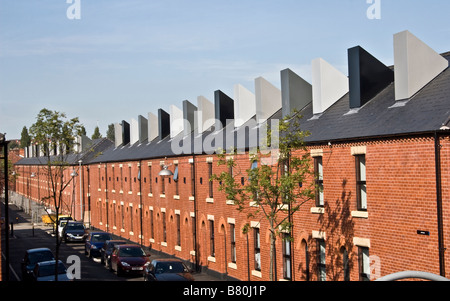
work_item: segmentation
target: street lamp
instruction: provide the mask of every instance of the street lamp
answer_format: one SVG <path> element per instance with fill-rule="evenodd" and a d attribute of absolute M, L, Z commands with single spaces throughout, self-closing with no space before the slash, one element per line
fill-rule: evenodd
<path fill-rule="evenodd" d="M 75 177 L 79 175 L 78 174 L 74 169 L 70 175 L 72 178 L 73 182 L 72 186 L 73 186 L 72 196 L 73 208 L 73 218 L 76 218 L 75 211 L 75 206 L 76 208 L 75 203 Z"/>
<path fill-rule="evenodd" d="M 159 172 L 159 176 L 164 177 L 162 178 L 173 176 L 173 172 L 169 170 L 167 165 L 164 165 L 162 170 Z"/>

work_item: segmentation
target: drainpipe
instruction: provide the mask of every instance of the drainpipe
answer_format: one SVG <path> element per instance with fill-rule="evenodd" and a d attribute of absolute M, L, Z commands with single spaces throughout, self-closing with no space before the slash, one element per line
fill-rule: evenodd
<path fill-rule="evenodd" d="M 194 236 L 194 241 L 195 251 L 194 249 L 195 255 L 195 268 L 198 273 L 200 269 L 199 259 L 198 240 L 198 229 L 197 225 L 198 221 L 198 206 L 197 199 L 196 178 L 196 170 L 195 153 L 192 158 L 193 162 L 192 161 L 193 175 L 193 186 L 194 206 L 194 214 L 195 218 L 194 231 L 195 231 Z"/>
<path fill-rule="evenodd" d="M 105 169 L 105 193 L 106 211 L 106 232 L 109 232 L 109 202 L 108 193 L 109 195 L 108 186 L 108 177 L 107 168 L 107 164 L 106 162 L 104 167 Z M 99 180 L 101 180 L 100 178 Z"/>
<path fill-rule="evenodd" d="M 143 245 L 143 212 L 142 207 L 143 209 L 142 196 L 142 184 L 141 179 L 142 175 L 141 172 L 142 160 L 140 160 L 139 163 L 138 179 L 139 183 L 139 189 L 140 207 L 140 244 Z M 151 182 L 151 179 L 150 180 Z"/>
<path fill-rule="evenodd" d="M 443 224 L 442 196 L 441 177 L 441 168 L 440 147 L 441 149 L 440 141 L 440 137 L 438 131 L 435 131 L 434 135 L 435 149 L 435 164 L 436 186 L 437 213 L 438 231 L 439 258 L 439 262 L 440 274 L 441 276 L 445 277 L 445 249 L 444 245 Z"/>

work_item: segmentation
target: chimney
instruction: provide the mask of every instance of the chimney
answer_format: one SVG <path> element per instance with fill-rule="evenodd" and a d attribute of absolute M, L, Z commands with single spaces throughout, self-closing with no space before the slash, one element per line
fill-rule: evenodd
<path fill-rule="evenodd" d="M 331 64 L 320 58 L 318 58 L 312 61 L 312 72 L 313 114 L 321 114 L 346 94 L 348 93 L 349 89 L 349 78 L 331 65 Z"/>
<path fill-rule="evenodd" d="M 125 145 L 129 144 L 130 142 L 130 124 L 124 120 L 122 122 L 122 144 Z"/>
<path fill-rule="evenodd" d="M 183 119 L 183 110 L 180 109 L 174 105 L 170 105 L 169 109 L 170 121 L 170 137 L 173 138 L 175 137 L 182 132 L 183 132 L 183 124 L 184 126 Z"/>
<path fill-rule="evenodd" d="M 162 140 L 169 135 L 170 135 L 171 131 L 170 130 L 171 125 L 170 124 L 171 120 L 170 119 L 170 115 L 162 109 L 158 109 L 158 125 L 159 135 L 159 139 Z"/>
<path fill-rule="evenodd" d="M 282 102 L 281 91 L 263 78 L 260 77 L 255 79 L 255 88 L 256 110 L 256 119 L 257 123 L 261 123 L 265 121 L 269 118 L 280 109 L 282 108 Z"/>
<path fill-rule="evenodd" d="M 449 66 L 449 62 L 439 54 L 408 31 L 404 31 L 394 35 L 395 91 L 395 99 L 400 100 L 409 99 Z"/>
<path fill-rule="evenodd" d="M 394 81 L 394 72 L 362 48 L 359 46 L 348 49 L 349 81 L 349 88 L 350 108 L 352 109 L 361 107 Z"/>
<path fill-rule="evenodd" d="M 183 135 L 186 136 L 190 135 L 193 131 L 195 132 L 197 128 L 197 124 L 195 122 L 195 115 L 197 111 L 197 107 L 187 100 L 186 100 L 182 102 L 183 108 Z"/>
<path fill-rule="evenodd" d="M 138 138 L 140 143 L 143 143 L 147 138 L 148 140 L 148 120 L 144 117 L 141 115 L 139 115 L 138 118 L 138 133 L 139 131 Z"/>
<path fill-rule="evenodd" d="M 281 87 L 282 109 L 282 116 L 284 117 L 290 115 L 294 109 L 300 110 L 309 104 L 312 100 L 312 86 L 302 78 L 295 73 L 289 69 L 285 69 L 280 72 L 281 78 Z"/>
<path fill-rule="evenodd" d="M 150 112 L 148 114 L 148 141 L 149 143 L 159 136 L 159 123 L 158 116 Z"/>
<path fill-rule="evenodd" d="M 138 140 L 139 142 L 139 127 L 138 122 L 135 118 L 131 119 L 130 130 L 130 145 L 134 145 Z"/>
<path fill-rule="evenodd" d="M 247 89 L 241 85 L 239 84 L 234 86 L 235 114 L 235 127 L 239 127 L 252 118 L 256 115 L 256 102 L 255 95 Z"/>
<path fill-rule="evenodd" d="M 231 121 L 229 120 L 234 120 L 234 100 L 227 96 L 226 94 L 219 90 L 215 91 L 215 99 L 214 106 L 215 110 L 216 126 L 216 130 L 221 128 L 225 128 Z"/>
<path fill-rule="evenodd" d="M 116 123 L 114 124 L 115 142 L 115 146 L 116 148 L 121 145 L 122 145 L 123 141 L 122 132 L 122 124 L 118 123 Z"/>
<path fill-rule="evenodd" d="M 196 114 L 197 124 L 197 128 L 199 133 L 202 133 L 213 125 L 214 125 L 215 120 L 214 109 L 214 104 L 206 98 L 200 95 L 197 99 L 198 109 Z"/>

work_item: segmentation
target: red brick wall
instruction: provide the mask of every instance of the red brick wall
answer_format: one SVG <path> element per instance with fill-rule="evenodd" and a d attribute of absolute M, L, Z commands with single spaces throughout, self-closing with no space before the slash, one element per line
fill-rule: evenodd
<path fill-rule="evenodd" d="M 344 280 L 342 250 L 347 249 L 351 280 L 359 280 L 358 245 L 368 246 L 373 269 L 381 276 L 404 270 L 419 270 L 439 274 L 434 140 L 430 138 L 412 138 L 372 141 L 355 144 L 347 143 L 309 147 L 322 152 L 325 205 L 323 209 L 316 208 L 314 200 L 307 202 L 293 217 L 294 224 L 292 248 L 293 280 L 305 280 L 308 269 L 311 280 L 317 280 L 317 262 L 316 237 L 324 237 L 326 248 L 326 266 L 327 280 Z M 194 262 L 194 251 L 192 217 L 195 213 L 197 225 L 197 255 L 201 266 L 243 280 L 269 280 L 270 235 L 268 223 L 263 217 L 248 219 L 246 213 L 237 211 L 236 206 L 228 204 L 224 193 L 217 190 L 218 183 L 214 183 L 213 198 L 209 198 L 209 186 L 208 161 L 212 159 L 213 174 L 226 170 L 225 166 L 217 167 L 217 156 L 200 155 L 194 157 L 196 173 L 196 194 L 193 200 L 191 185 L 192 156 L 162 159 L 95 164 L 84 168 L 84 202 L 87 209 L 87 195 L 89 191 L 92 220 L 92 226 L 105 230 L 171 255 Z M 450 164 L 449 159 L 449 138 L 441 139 L 442 193 L 443 197 L 445 248 L 450 240 L 448 216 L 450 212 L 449 185 Z M 365 152 L 366 164 L 368 213 L 357 212 L 355 157 L 351 150 Z M 253 227 L 247 235 L 242 233 L 242 228 L 248 222 L 260 229 L 261 241 L 261 272 L 255 272 Z M 172 172 L 177 164 L 179 173 L 179 195 L 175 195 L 175 184 L 173 180 L 165 179 L 165 194 L 163 198 L 161 179 L 158 174 L 161 169 L 161 163 L 168 164 Z M 237 257 L 236 262 L 231 264 L 230 223 L 235 224 Z M 283 279 L 282 240 L 277 238 L 277 279 Z M 235 156 L 244 178 L 250 165 L 249 155 Z M 215 256 L 211 257 L 210 240 L 210 220 L 214 221 Z M 181 244 L 177 245 L 177 215 L 180 216 Z M 26 195 L 26 186 L 23 178 L 19 178 L 17 188 Z M 166 242 L 163 238 L 163 211 L 166 217 Z M 151 211 L 154 219 L 154 234 L 152 237 L 150 221 Z M 306 268 L 305 243 L 308 249 L 309 265 Z M 417 230 L 429 231 L 430 235 L 418 235 Z M 137 179 L 141 168 L 141 190 Z M 447 255 L 446 266 L 450 266 L 450 261 Z M 88 167 L 90 184 L 86 178 Z M 79 199 L 77 185 L 75 199 Z M 150 195 L 150 177 L 153 191 Z M 122 227 L 122 203 L 124 214 Z M 141 209 L 142 213 L 142 236 L 141 231 Z"/>

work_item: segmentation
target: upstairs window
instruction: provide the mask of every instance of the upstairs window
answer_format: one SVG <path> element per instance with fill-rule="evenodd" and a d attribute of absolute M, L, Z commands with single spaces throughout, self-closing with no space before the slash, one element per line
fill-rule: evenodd
<path fill-rule="evenodd" d="M 323 181 L 323 170 L 322 157 L 315 157 L 314 160 L 314 171 L 316 186 L 315 196 L 316 206 L 318 207 L 322 207 L 324 206 L 324 202 Z"/>
<path fill-rule="evenodd" d="M 358 210 L 366 211 L 367 209 L 367 204 L 366 181 L 366 164 L 365 155 L 357 155 L 356 157 L 355 155 L 356 171 L 356 182 L 357 188 L 356 186 L 357 198 L 357 206 Z"/>

